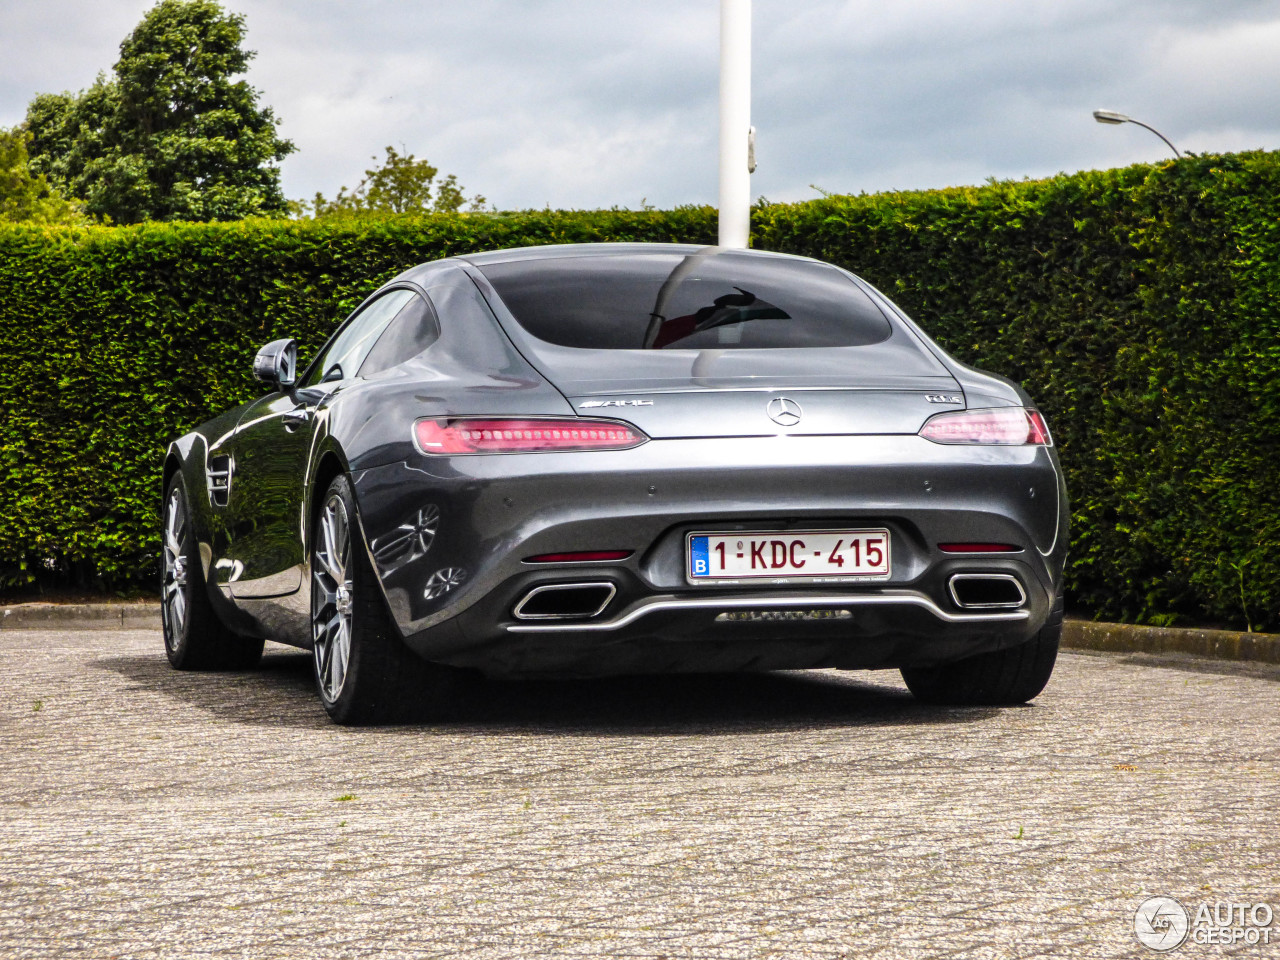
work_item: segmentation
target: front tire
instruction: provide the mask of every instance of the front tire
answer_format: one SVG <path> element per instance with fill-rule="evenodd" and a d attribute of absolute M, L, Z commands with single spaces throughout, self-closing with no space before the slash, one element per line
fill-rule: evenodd
<path fill-rule="evenodd" d="M 337 724 L 352 725 L 411 718 L 440 718 L 452 712 L 456 681 L 454 670 L 424 662 L 403 643 L 391 621 L 364 546 L 350 481 L 341 475 L 329 485 L 314 523 L 311 549 L 313 668 L 317 691 L 327 713 Z"/>
<path fill-rule="evenodd" d="M 167 657 L 174 668 L 182 670 L 244 670 L 256 666 L 261 659 L 264 643 L 263 639 L 241 637 L 226 628 L 213 608 L 202 569 L 187 491 L 181 474 L 176 474 L 167 487 L 163 514 L 161 595 L 162 625 Z"/>
<path fill-rule="evenodd" d="M 911 693 L 922 702 L 941 705 L 975 705 L 1008 706 L 1026 703 L 1036 697 L 1046 686 L 1054 668 L 1062 630 L 1062 613 L 1060 607 L 1055 610 L 1050 619 L 1032 639 L 1017 646 L 982 654 L 952 663 L 928 668 L 902 668 L 901 673 Z"/>

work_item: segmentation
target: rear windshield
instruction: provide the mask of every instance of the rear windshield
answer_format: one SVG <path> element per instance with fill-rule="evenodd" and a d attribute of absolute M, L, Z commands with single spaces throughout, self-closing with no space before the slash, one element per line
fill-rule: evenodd
<path fill-rule="evenodd" d="M 889 338 L 893 328 L 875 304 L 841 270 L 819 263 L 722 251 L 709 251 L 690 254 L 627 254 L 521 260 L 479 266 L 521 326 L 536 338 L 562 346 L 596 349 L 720 349 L 823 348 L 870 345 Z"/>

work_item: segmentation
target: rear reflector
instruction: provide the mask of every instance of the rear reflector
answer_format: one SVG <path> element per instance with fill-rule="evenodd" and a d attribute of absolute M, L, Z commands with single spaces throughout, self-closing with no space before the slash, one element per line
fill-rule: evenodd
<path fill-rule="evenodd" d="M 610 550 L 608 551 L 596 551 L 553 553 L 531 556 L 523 560 L 528 563 L 559 563 L 601 561 L 617 561 L 624 560 L 631 556 L 634 551 L 628 550 Z"/>
<path fill-rule="evenodd" d="M 942 413 L 931 417 L 918 432 L 920 436 L 936 443 L 955 444 L 1053 445 L 1045 419 L 1038 410 L 1019 407 L 1002 408 L 967 410 Z"/>
<path fill-rule="evenodd" d="M 635 427 L 616 421 L 563 418 L 511 419 L 468 418 L 419 420 L 415 426 L 415 438 L 421 452 L 432 455 L 549 452 L 628 449 L 646 442 L 649 438 Z"/>
<path fill-rule="evenodd" d="M 1021 552 L 1022 548 L 1015 545 L 995 543 L 939 543 L 938 548 L 941 552 L 958 554 L 969 553 L 986 553 Z"/>

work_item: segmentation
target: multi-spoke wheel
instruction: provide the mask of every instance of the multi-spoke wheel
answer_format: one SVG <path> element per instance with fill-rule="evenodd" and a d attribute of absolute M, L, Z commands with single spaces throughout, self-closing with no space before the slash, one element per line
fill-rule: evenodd
<path fill-rule="evenodd" d="M 169 483 L 164 502 L 162 542 L 161 609 L 166 653 L 172 665 L 179 669 L 243 669 L 251 667 L 259 661 L 263 647 L 262 639 L 240 637 L 228 630 L 219 619 L 210 601 L 199 560 L 195 532 L 185 485 L 180 474 Z"/>
<path fill-rule="evenodd" d="M 343 498 L 335 491 L 328 496 L 320 516 L 314 553 L 312 611 L 315 673 L 320 693 L 326 705 L 338 701 L 347 675 L 351 651 L 352 617 L 352 581 L 349 570 L 351 555 L 350 519 Z"/>
<path fill-rule="evenodd" d="M 180 484 L 174 484 L 166 500 L 164 518 L 162 566 L 162 615 L 166 645 L 171 657 L 185 629 L 190 589 L 186 566 L 190 529 L 183 489 Z"/>
<path fill-rule="evenodd" d="M 344 475 L 331 482 L 313 519 L 311 554 L 311 603 L 314 677 L 320 698 L 331 718 L 340 724 L 358 724 L 399 718 L 430 719 L 447 715 L 454 702 L 457 674 L 451 669 L 422 661 L 404 644 L 391 621 L 362 538 L 351 485 Z"/>

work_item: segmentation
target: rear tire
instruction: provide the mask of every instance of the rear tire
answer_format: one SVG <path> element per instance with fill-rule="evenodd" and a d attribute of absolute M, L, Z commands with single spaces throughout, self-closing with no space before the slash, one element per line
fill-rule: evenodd
<path fill-rule="evenodd" d="M 318 695 L 331 720 L 344 726 L 404 719 L 442 719 L 453 712 L 457 689 L 457 671 L 423 661 L 402 641 L 389 615 L 361 536 L 351 484 L 345 476 L 339 476 L 329 485 L 313 523 L 311 558 L 313 669 Z"/>
<path fill-rule="evenodd" d="M 177 473 L 167 487 L 163 513 L 161 590 L 163 631 L 167 656 L 173 668 L 184 670 L 244 670 L 256 666 L 261 658 L 265 641 L 236 635 L 222 623 L 211 603 L 198 549 L 198 541 L 191 518 L 190 502 L 182 475 Z"/>
<path fill-rule="evenodd" d="M 1054 669 L 1062 628 L 1062 613 L 1059 605 L 1046 624 L 1031 640 L 1014 647 L 982 654 L 952 663 L 930 668 L 902 668 L 901 674 L 912 694 L 921 702 L 943 705 L 979 705 L 1006 706 L 1022 704 L 1032 700 L 1044 689 Z"/>

